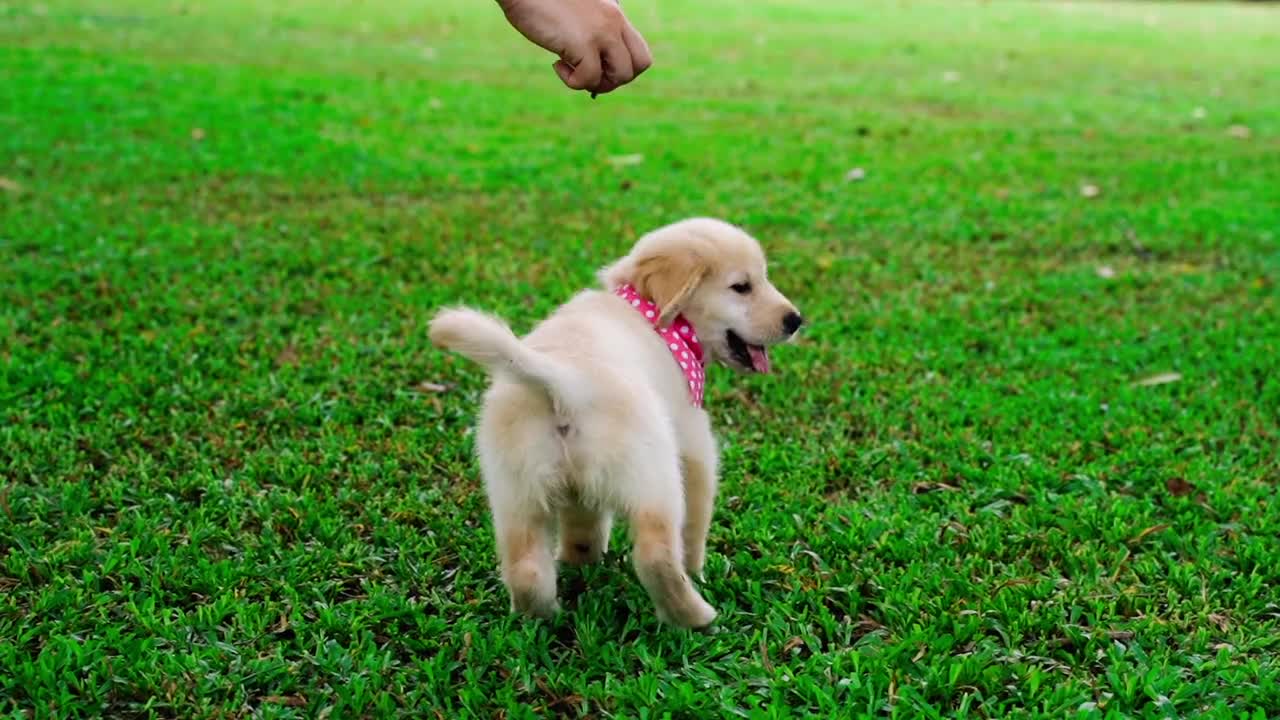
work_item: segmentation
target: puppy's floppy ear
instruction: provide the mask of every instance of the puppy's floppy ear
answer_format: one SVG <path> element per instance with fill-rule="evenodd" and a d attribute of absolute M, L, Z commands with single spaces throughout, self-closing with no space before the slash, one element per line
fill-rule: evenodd
<path fill-rule="evenodd" d="M 670 253 L 659 252 L 639 257 L 633 266 L 632 281 L 639 293 L 653 301 L 660 309 L 659 324 L 665 327 L 681 312 L 694 292 L 710 271 L 709 265 L 695 253 L 686 252 Z"/>

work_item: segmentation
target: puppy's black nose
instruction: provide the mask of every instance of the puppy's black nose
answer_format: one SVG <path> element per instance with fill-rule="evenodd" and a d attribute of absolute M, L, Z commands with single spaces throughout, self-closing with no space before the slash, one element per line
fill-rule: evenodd
<path fill-rule="evenodd" d="M 784 330 L 787 335 L 793 335 L 804 323 L 803 319 L 797 312 L 789 312 L 783 319 L 783 324 Z"/>

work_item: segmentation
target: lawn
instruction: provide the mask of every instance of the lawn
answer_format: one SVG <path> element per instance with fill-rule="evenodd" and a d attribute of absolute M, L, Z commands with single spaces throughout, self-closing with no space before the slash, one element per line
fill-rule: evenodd
<path fill-rule="evenodd" d="M 485 0 L 47 1 L 0 6 L 0 714 L 19 717 L 870 717 L 1275 717 L 1280 711 L 1280 242 L 1280 9 L 1229 4 L 632 0 L 626 7 L 655 50 L 656 66 L 632 86 L 595 100 L 560 88 L 545 54 L 526 44 Z M 548 623 L 509 616 L 470 440 L 483 372 L 428 345 L 425 325 L 438 305 L 462 301 L 499 312 L 526 331 L 649 228 L 704 213 L 738 222 L 765 242 L 773 279 L 812 320 L 798 343 L 775 351 L 772 377 L 713 372 L 706 399 L 723 445 L 723 479 L 702 591 L 722 614 L 710 633 L 662 627 L 630 567 L 623 527 L 603 565 L 561 573 L 562 614 Z"/>

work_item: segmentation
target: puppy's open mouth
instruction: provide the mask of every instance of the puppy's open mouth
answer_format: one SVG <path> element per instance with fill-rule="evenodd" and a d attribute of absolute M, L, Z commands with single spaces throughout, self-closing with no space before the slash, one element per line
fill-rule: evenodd
<path fill-rule="evenodd" d="M 764 374 L 769 373 L 771 369 L 770 362 L 767 351 L 763 346 L 749 344 L 732 330 L 727 330 L 726 335 L 726 340 L 731 354 L 734 360 L 743 367 Z"/>

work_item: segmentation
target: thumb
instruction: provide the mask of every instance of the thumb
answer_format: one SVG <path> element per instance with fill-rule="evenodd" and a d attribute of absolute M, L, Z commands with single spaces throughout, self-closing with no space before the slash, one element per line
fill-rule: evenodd
<path fill-rule="evenodd" d="M 570 78 L 575 67 L 563 59 L 560 59 L 553 64 L 553 68 L 557 75 L 566 86 L 570 86 Z"/>

